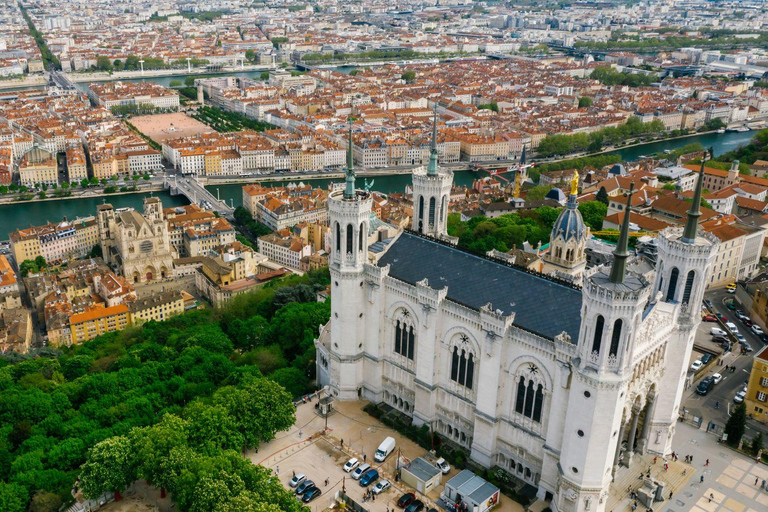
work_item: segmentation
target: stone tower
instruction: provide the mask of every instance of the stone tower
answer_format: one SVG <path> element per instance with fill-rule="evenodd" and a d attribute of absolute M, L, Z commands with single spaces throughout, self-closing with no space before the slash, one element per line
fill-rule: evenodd
<path fill-rule="evenodd" d="M 637 328 L 641 321 L 643 309 L 650 295 L 651 285 L 640 275 L 627 271 L 629 223 L 632 190 L 630 190 L 626 213 L 610 270 L 602 266 L 591 269 L 584 274 L 582 309 L 582 323 L 579 335 L 577 356 L 573 360 L 573 372 L 569 402 L 567 407 L 566 422 L 571 427 L 564 430 L 560 460 L 562 471 L 557 497 L 556 510 L 578 512 L 604 510 L 628 414 L 625 409 L 627 384 L 632 374 L 632 357 Z"/>
<path fill-rule="evenodd" d="M 564 274 L 570 275 L 575 282 L 579 282 L 586 266 L 585 246 L 589 236 L 589 229 L 585 224 L 581 214 L 578 209 L 577 197 L 578 189 L 578 173 L 574 173 L 569 198 L 565 208 L 561 211 L 552 229 L 549 252 L 543 258 L 544 263 L 542 272 L 546 274 Z"/>
<path fill-rule="evenodd" d="M 430 160 L 426 169 L 422 168 L 413 170 L 413 210 L 412 229 L 419 233 L 441 239 L 447 238 L 447 218 L 450 195 L 453 179 L 453 172 L 449 169 L 438 168 L 437 134 L 437 101 L 435 101 L 433 123 Z"/>
<path fill-rule="evenodd" d="M 333 394 L 343 400 L 356 400 L 359 396 L 360 390 L 359 386 L 363 379 L 363 348 L 365 327 L 364 308 L 365 295 L 364 276 L 364 266 L 367 261 L 368 243 L 368 230 L 372 205 L 372 195 L 366 190 L 356 190 L 352 151 L 352 126 L 350 120 L 346 172 L 345 188 L 331 193 L 328 201 L 329 219 L 332 232 L 332 245 L 329 263 L 331 278 L 331 320 L 334 326 L 331 332 L 331 367 L 330 386 Z"/>
<path fill-rule="evenodd" d="M 658 239 L 658 260 L 656 278 L 653 290 L 658 301 L 674 306 L 677 310 L 677 321 L 666 351 L 666 369 L 652 412 L 646 450 L 659 454 L 669 453 L 674 432 L 695 334 L 700 321 L 700 307 L 706 287 L 706 280 L 710 274 L 718 240 L 710 235 L 697 232 L 703 186 L 704 166 L 702 162 L 685 228 L 670 228 L 662 232 Z"/>

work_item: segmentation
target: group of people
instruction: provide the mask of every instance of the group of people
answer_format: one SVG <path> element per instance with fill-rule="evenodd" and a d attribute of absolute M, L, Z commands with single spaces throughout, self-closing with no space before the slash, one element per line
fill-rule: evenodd
<path fill-rule="evenodd" d="M 364 494 L 362 499 L 364 503 L 365 502 L 369 500 L 374 501 L 376 496 L 369 488 Z"/>

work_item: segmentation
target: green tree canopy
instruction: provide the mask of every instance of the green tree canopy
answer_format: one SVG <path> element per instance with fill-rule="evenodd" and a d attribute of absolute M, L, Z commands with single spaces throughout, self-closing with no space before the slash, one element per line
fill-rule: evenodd
<path fill-rule="evenodd" d="M 746 407 L 744 403 L 742 403 L 735 407 L 732 414 L 726 423 L 724 430 L 724 433 L 728 435 L 727 443 L 731 446 L 734 447 L 738 446 L 744 436 L 746 429 Z"/>

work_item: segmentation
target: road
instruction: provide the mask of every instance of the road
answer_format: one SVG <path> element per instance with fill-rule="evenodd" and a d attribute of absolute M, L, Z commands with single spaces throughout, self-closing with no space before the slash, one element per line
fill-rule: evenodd
<path fill-rule="evenodd" d="M 704 298 L 711 301 L 715 313 L 720 313 L 735 323 L 754 351 L 745 355 L 740 355 L 739 344 L 734 344 L 734 351 L 721 356 L 724 365 L 735 366 L 735 372 L 726 372 L 718 362 L 697 374 L 695 383 L 684 395 L 683 402 L 686 409 L 695 414 L 699 414 L 703 417 L 705 422 L 711 421 L 721 426 L 725 425 L 735 404 L 733 400 L 734 396 L 748 380 L 754 357 L 765 345 L 751 330 L 737 319 L 733 311 L 727 308 L 726 303 L 733 299 L 734 295 L 728 293 L 723 289 L 706 292 Z M 701 396 L 695 393 L 695 389 L 701 379 L 718 372 L 723 376 L 723 380 L 718 384 L 705 396 Z M 696 336 L 697 343 L 706 346 L 711 337 L 709 333 L 712 327 L 717 326 L 724 330 L 724 326 L 710 322 L 702 322 L 699 327 Z M 754 421 L 748 421 L 746 437 L 750 438 L 759 431 L 768 436 L 768 427 Z M 715 404 L 720 405 L 716 410 Z"/>

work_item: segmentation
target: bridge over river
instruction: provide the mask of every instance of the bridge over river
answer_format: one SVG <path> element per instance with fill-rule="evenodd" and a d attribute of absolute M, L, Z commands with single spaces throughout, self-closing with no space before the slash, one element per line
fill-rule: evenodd
<path fill-rule="evenodd" d="M 194 178 L 179 178 L 175 177 L 166 177 L 164 181 L 164 188 L 168 190 L 173 195 L 183 195 L 193 204 L 207 203 L 207 207 L 217 212 L 222 216 L 231 220 L 233 219 L 234 208 L 216 197 Z"/>

